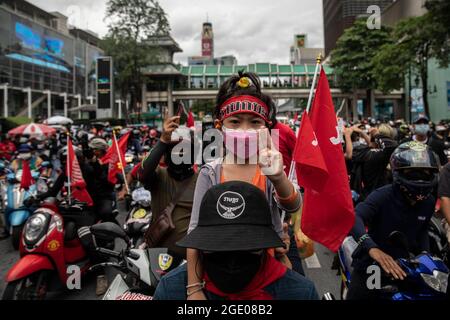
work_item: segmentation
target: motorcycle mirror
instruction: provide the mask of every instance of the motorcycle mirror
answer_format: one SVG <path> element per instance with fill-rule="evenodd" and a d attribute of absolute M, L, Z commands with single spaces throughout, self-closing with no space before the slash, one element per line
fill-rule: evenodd
<path fill-rule="evenodd" d="M 116 224 L 111 222 L 105 222 L 103 223 L 102 223 L 91 226 L 90 230 L 94 235 L 95 236 L 105 240 L 110 241 L 114 240 L 116 238 L 120 238 L 124 240 L 128 243 L 129 241 L 128 237 L 125 232 L 122 228 Z"/>
<path fill-rule="evenodd" d="M 396 230 L 389 235 L 388 239 L 388 243 L 393 246 L 400 249 L 404 250 L 407 257 L 409 254 L 409 247 L 407 238 L 405 234 Z"/>

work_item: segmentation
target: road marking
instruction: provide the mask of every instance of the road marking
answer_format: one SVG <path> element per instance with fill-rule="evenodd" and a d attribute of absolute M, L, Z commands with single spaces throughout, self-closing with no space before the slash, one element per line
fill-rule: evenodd
<path fill-rule="evenodd" d="M 305 259 L 304 260 L 308 269 L 316 269 L 321 268 L 321 265 L 317 255 L 314 253 L 313 255 Z"/>

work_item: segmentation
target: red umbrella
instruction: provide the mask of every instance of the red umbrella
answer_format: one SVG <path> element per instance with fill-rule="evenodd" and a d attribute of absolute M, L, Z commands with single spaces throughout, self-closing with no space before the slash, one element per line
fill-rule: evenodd
<path fill-rule="evenodd" d="M 25 124 L 13 129 L 8 132 L 9 135 L 28 135 L 31 137 L 35 137 L 44 135 L 47 136 L 56 133 L 56 131 L 54 128 L 41 124 L 32 123 L 28 124 Z"/>

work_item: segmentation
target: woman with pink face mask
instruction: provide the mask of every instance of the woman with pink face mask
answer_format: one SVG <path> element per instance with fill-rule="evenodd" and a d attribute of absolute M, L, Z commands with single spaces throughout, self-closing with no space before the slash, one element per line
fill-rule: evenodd
<path fill-rule="evenodd" d="M 282 157 L 279 151 L 274 148 L 269 130 L 273 113 L 276 112 L 274 103 L 270 97 L 262 93 L 259 78 L 253 73 L 240 73 L 223 83 L 217 96 L 215 115 L 215 128 L 222 131 L 224 150 L 226 155 L 204 165 L 200 171 L 196 186 L 193 205 L 188 233 L 197 227 L 200 203 L 206 191 L 214 185 L 230 181 L 242 181 L 253 184 L 265 193 L 272 212 L 272 221 L 273 227 L 285 244 L 286 248 L 274 248 L 270 253 L 290 268 L 291 265 L 286 255 L 289 247 L 289 237 L 287 233 L 287 224 L 283 225 L 280 215 L 280 209 L 289 212 L 296 212 L 301 205 L 301 194 L 288 179 L 284 171 Z M 206 299 L 201 289 L 203 281 L 203 272 L 197 250 L 193 249 L 187 249 L 187 261 L 188 279 L 187 294 L 188 300 L 199 300 Z"/>

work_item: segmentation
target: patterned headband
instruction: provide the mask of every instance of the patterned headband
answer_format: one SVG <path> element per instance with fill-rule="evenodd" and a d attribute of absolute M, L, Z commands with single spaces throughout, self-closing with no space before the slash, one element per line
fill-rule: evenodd
<path fill-rule="evenodd" d="M 225 101 L 220 108 L 220 119 L 223 120 L 227 118 L 236 114 L 245 113 L 250 113 L 258 116 L 263 119 L 268 123 L 270 123 L 269 112 L 269 108 L 264 102 L 254 96 L 244 95 L 233 97 Z"/>

